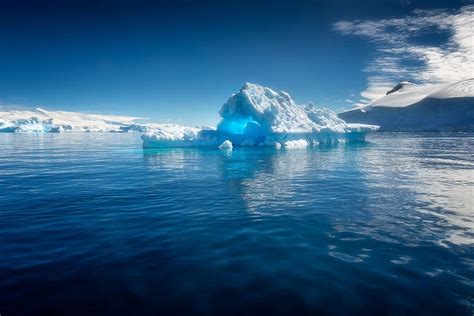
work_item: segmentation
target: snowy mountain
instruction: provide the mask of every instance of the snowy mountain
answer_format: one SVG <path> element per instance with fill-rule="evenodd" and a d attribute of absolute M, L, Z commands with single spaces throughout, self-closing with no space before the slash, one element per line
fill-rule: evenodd
<path fill-rule="evenodd" d="M 142 136 L 145 147 L 200 146 L 215 146 L 225 143 L 226 147 L 237 146 L 260 145 L 279 146 L 307 146 L 319 143 L 328 143 L 363 140 L 367 133 L 376 130 L 377 126 L 358 124 L 348 124 L 338 117 L 336 113 L 328 109 L 319 109 L 311 104 L 303 106 L 297 105 L 292 99 L 289 94 L 283 91 L 277 92 L 269 88 L 250 83 L 246 83 L 236 94 L 232 95 L 222 107 L 219 113 L 222 119 L 216 130 L 171 126 L 164 126 L 148 132 Z"/>
<path fill-rule="evenodd" d="M 143 132 L 148 129 L 148 125 L 140 124 L 134 121 L 140 118 L 133 117 L 92 114 L 86 114 L 74 112 L 54 111 L 49 111 L 39 108 L 29 111 L 20 111 L 16 110 L 8 111 L 0 111 L 0 132 L 32 133 L 63 132 L 129 132 L 134 131 L 139 132 Z"/>
<path fill-rule="evenodd" d="M 456 83 L 421 86 L 406 82 L 402 82 L 397 85 L 384 96 L 365 107 L 340 113 L 339 117 L 348 122 L 354 122 L 379 125 L 382 131 L 459 131 L 474 130 L 474 79 L 467 79 Z"/>

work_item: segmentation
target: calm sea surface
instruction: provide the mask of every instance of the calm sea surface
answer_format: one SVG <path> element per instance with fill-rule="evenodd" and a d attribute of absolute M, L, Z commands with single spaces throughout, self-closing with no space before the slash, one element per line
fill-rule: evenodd
<path fill-rule="evenodd" d="M 202 149 L 142 150 L 139 134 L 78 134 L 36 135 L 0 134 L 0 315 L 185 315 L 189 314 L 206 315 L 299 315 L 312 314 L 471 315 L 474 311 L 474 134 L 381 134 L 370 136 L 367 143 L 305 149 L 278 150 L 265 148 L 236 149 L 229 151 Z"/>

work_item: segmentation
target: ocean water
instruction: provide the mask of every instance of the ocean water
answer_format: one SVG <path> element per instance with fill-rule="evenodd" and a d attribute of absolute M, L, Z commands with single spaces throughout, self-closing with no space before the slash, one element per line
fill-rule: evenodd
<path fill-rule="evenodd" d="M 474 311 L 474 134 L 390 134 L 380 133 L 369 137 L 366 143 L 299 149 L 248 148 L 225 151 L 206 149 L 178 149 L 142 150 L 139 134 L 72 134 L 42 135 L 0 134 L 0 312 L 1 316 L 24 315 L 268 315 L 360 314 L 369 315 L 471 315 Z"/>

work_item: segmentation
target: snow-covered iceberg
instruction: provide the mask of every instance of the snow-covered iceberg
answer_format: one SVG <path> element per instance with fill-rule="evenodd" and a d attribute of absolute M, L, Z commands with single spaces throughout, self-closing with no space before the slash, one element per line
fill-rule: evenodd
<path fill-rule="evenodd" d="M 351 141 L 363 141 L 367 133 L 377 130 L 378 126 L 359 124 L 348 124 L 338 117 L 336 113 L 328 109 L 320 109 L 311 104 L 300 106 L 293 101 L 289 94 L 283 91 L 277 92 L 269 88 L 247 83 L 223 105 L 219 113 L 222 118 L 216 129 L 204 128 L 194 128 L 175 125 L 162 125 L 150 130 L 142 136 L 144 147 L 151 148 L 156 147 L 217 146 L 228 140 L 234 146 L 243 146 L 264 145 L 280 147 L 308 146 L 323 143 L 337 143 Z"/>
<path fill-rule="evenodd" d="M 47 133 L 72 132 L 145 132 L 149 127 L 149 125 L 141 124 L 134 122 L 139 118 L 133 117 L 110 115 L 88 114 L 74 112 L 56 111 L 48 111 L 41 108 L 37 108 L 33 110 L 22 110 L 0 111 L 0 132 L 21 133 Z"/>
<path fill-rule="evenodd" d="M 365 107 L 340 113 L 339 117 L 348 122 L 355 122 L 380 125 L 381 131 L 474 131 L 474 78 L 448 84 L 419 85 L 408 82 L 400 82 L 384 96 Z"/>

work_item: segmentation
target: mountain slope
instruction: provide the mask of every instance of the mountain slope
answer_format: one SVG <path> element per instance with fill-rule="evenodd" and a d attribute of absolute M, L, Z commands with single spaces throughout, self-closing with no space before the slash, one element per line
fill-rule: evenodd
<path fill-rule="evenodd" d="M 467 131 L 474 130 L 474 79 L 469 79 L 446 85 L 419 86 L 411 84 L 407 84 L 379 99 L 366 107 L 345 112 L 339 114 L 339 117 L 348 122 L 380 125 L 380 131 Z"/>

